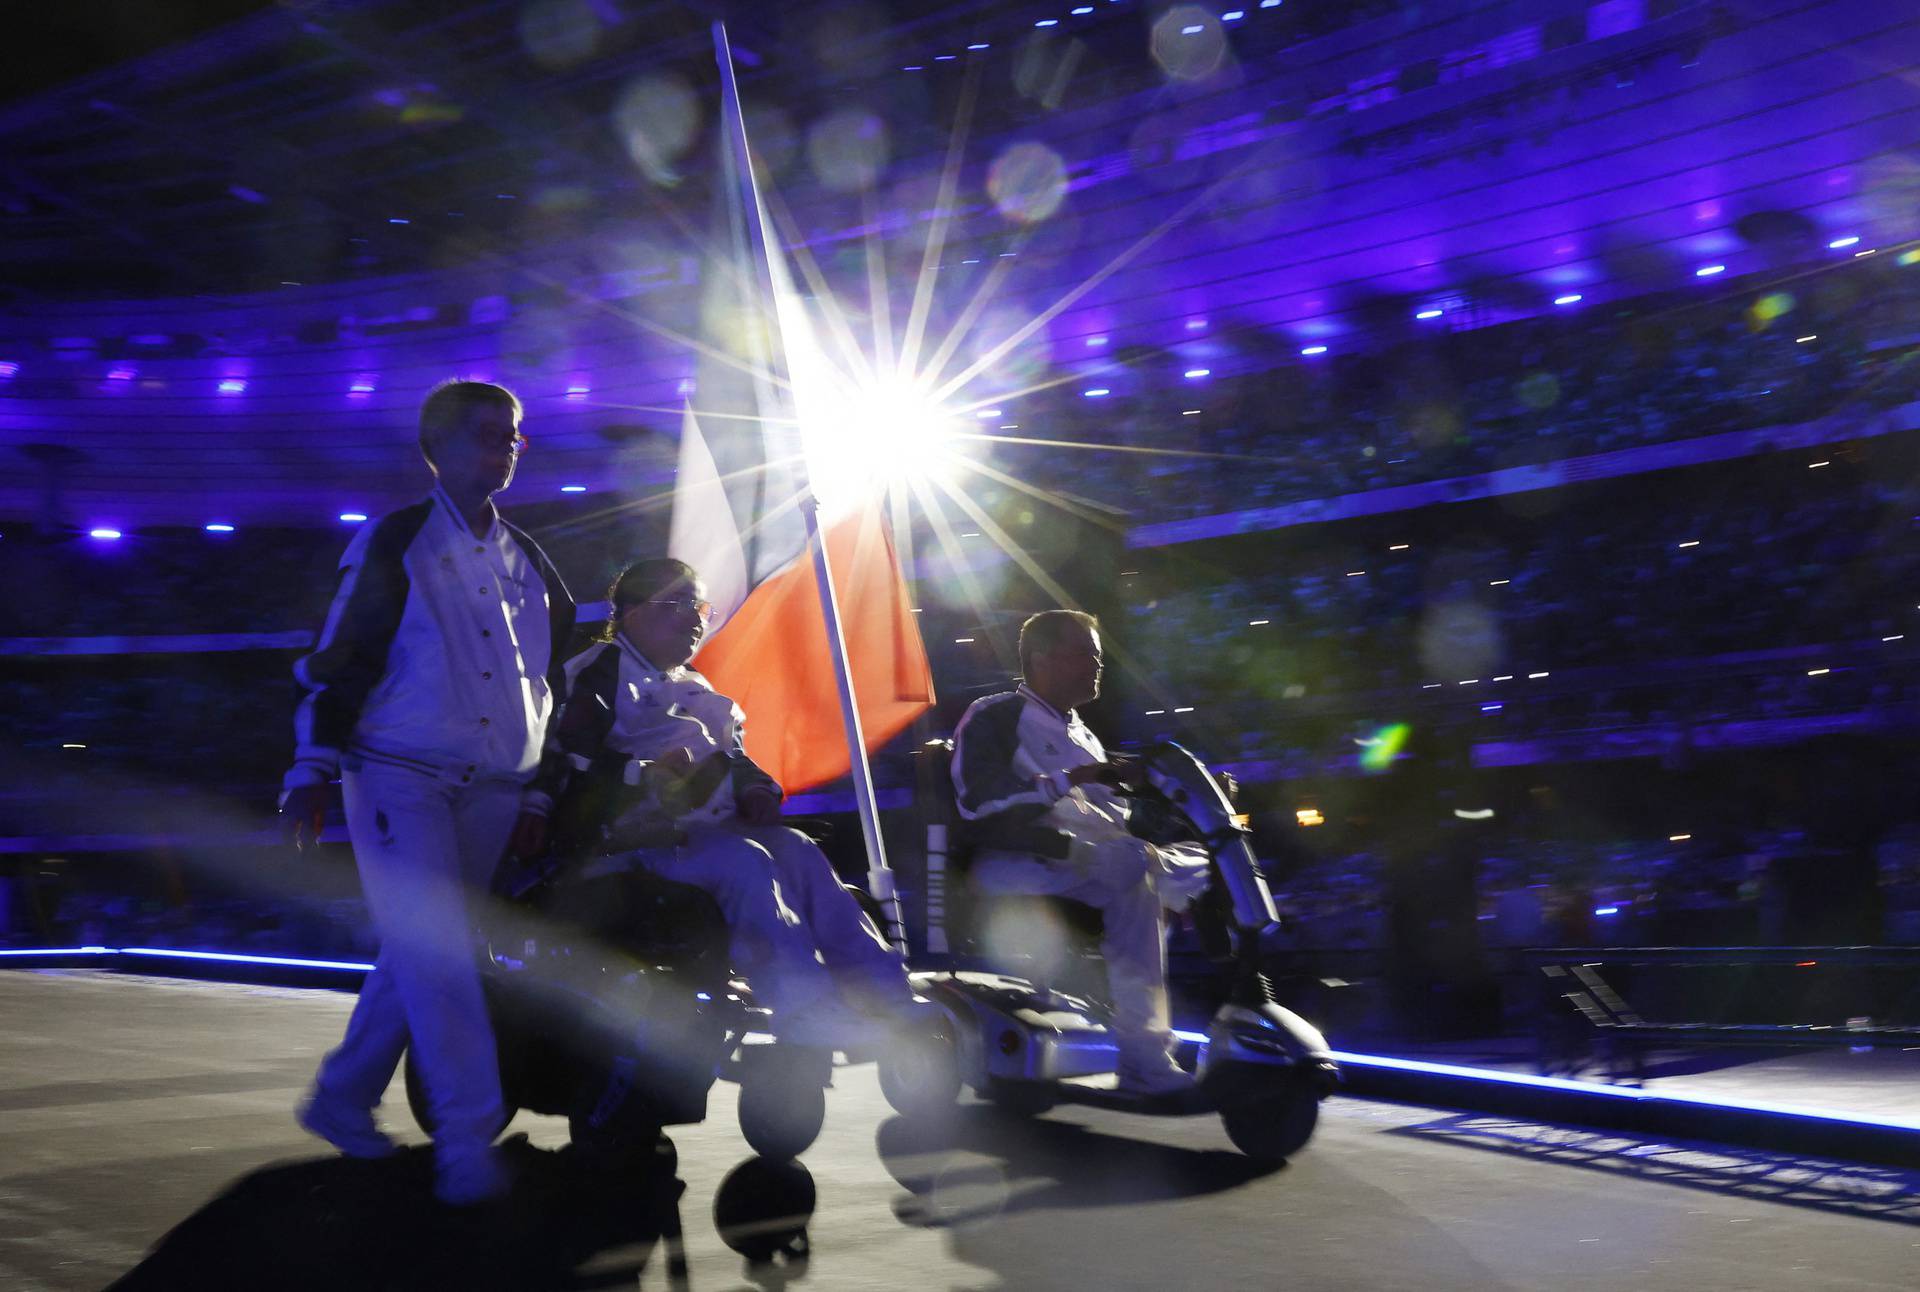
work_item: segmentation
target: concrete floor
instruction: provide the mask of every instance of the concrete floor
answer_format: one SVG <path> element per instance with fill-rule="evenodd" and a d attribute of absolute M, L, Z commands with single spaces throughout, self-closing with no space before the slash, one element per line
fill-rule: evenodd
<path fill-rule="evenodd" d="M 576 1162 L 557 1119 L 521 1117 L 523 1188 L 506 1213 L 461 1217 L 431 1204 L 423 1151 L 373 1165 L 335 1159 L 291 1123 L 291 1109 L 319 1056 L 339 1035 L 352 1001 L 340 994 L 66 972 L 5 971 L 0 983 L 0 1289 L 195 1288 L 776 1288 L 807 1281 L 823 1289 L 1152 1288 L 1156 1287 L 1682 1289 L 1911 1288 L 1920 1247 L 1920 1174 L 1341 1098 L 1328 1102 L 1315 1142 L 1284 1169 L 1263 1172 L 1233 1152 L 1213 1119 L 1151 1120 L 1078 1107 L 1015 1123 L 970 1105 L 942 1131 L 924 1131 L 889 1115 L 869 1067 L 837 1073 L 825 1133 L 796 1169 L 752 1159 L 733 1123 L 733 1088 L 716 1086 L 708 1123 L 674 1129 L 676 1170 L 616 1174 Z M 753 1266 L 723 1242 L 713 1217 L 717 1194 L 749 1215 L 809 1215 L 810 1258 Z M 683 1224 L 687 1279 L 673 1278 L 661 1236 Z M 418 1144 L 397 1089 L 384 1114 L 389 1128 Z"/>

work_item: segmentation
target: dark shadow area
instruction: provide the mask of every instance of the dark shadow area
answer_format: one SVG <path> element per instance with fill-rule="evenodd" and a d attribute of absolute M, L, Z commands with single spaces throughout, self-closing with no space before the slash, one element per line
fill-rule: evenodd
<path fill-rule="evenodd" d="M 895 1214 L 905 1223 L 931 1226 L 956 1224 L 1005 1213 L 1049 1209 L 1087 1209 L 1202 1196 L 1236 1189 L 1277 1170 L 1225 1149 L 1194 1149 L 1110 1136 L 1073 1123 L 1017 1116 L 986 1105 L 962 1105 L 945 1122 L 917 1122 L 896 1116 L 880 1124 L 875 1145 L 889 1174 L 914 1196 L 896 1201 Z"/>
<path fill-rule="evenodd" d="M 1442 1141 L 1459 1146 L 1527 1158 L 1715 1193 L 1866 1218 L 1920 1225 L 1920 1171 L 1695 1141 L 1650 1139 L 1628 1132 L 1598 1130 L 1465 1112 L 1394 1130 L 1390 1134 Z"/>
<path fill-rule="evenodd" d="M 540 1150 L 518 1136 L 504 1146 L 517 1178 L 511 1199 L 494 1206 L 455 1212 L 431 1199 L 431 1156 L 418 1148 L 381 1162 L 326 1158 L 268 1167 L 246 1175 L 167 1234 L 142 1263 L 111 1285 L 115 1289 L 510 1289 L 514 1290 L 633 1287 L 651 1265 L 669 1287 L 689 1286 L 680 1228 L 681 1182 L 672 1141 L 662 1138 L 653 1150 L 621 1155 Z M 723 1238 L 749 1258 L 749 1275 L 786 1256 L 781 1286 L 798 1250 L 802 1270 L 815 1191 L 803 1168 L 751 1159 L 731 1173 L 714 1203 Z"/>
<path fill-rule="evenodd" d="M 811 1251 L 809 1227 L 818 1197 L 811 1173 L 798 1161 L 753 1157 L 733 1169 L 718 1188 L 713 1209 L 714 1225 L 727 1246 L 746 1258 L 746 1276 L 755 1286 L 774 1291 L 806 1278 Z"/>

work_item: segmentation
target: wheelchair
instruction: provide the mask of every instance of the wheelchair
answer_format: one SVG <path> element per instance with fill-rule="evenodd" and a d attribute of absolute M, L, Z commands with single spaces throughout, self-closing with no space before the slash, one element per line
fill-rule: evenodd
<path fill-rule="evenodd" d="M 813 1144 L 824 1122 L 832 1052 L 773 1040 L 768 1011 L 754 1004 L 750 987 L 728 971 L 726 925 L 711 897 L 696 887 L 660 878 L 618 856 L 588 856 L 496 882 L 497 897 L 482 922 L 482 985 L 498 1049 L 506 1125 L 520 1109 L 567 1118 L 572 1141 L 583 1150 L 613 1154 L 650 1153 L 665 1126 L 704 1122 L 710 1089 L 719 1078 L 739 1083 L 738 1120 L 744 1137 L 757 1154 L 774 1159 L 794 1158 Z M 409 1054 L 405 1070 L 407 1098 L 417 1122 L 431 1134 L 434 1124 L 418 1068 Z"/>

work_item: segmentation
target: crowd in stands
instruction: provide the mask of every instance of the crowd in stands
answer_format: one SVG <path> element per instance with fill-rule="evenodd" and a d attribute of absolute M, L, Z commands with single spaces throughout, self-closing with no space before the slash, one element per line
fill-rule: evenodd
<path fill-rule="evenodd" d="M 1547 731 L 1891 705 L 1913 699 L 1917 680 L 1908 639 L 1920 646 L 1911 589 L 1920 573 L 1920 529 L 1914 515 L 1912 446 L 1900 438 L 1856 447 L 1851 459 L 1814 471 L 1798 454 L 1588 487 L 1542 516 L 1514 517 L 1500 500 L 1454 506 L 1438 517 L 1383 518 L 1348 528 L 1328 542 L 1279 547 L 1242 570 L 1200 567 L 1174 559 L 1135 578 L 1116 637 L 1153 672 L 1162 702 L 1141 702 L 1139 710 L 1192 708 L 1201 722 L 1285 736 L 1307 717 L 1444 707 L 1505 730 Z"/>
<path fill-rule="evenodd" d="M 1138 523 L 1238 511 L 1589 455 L 1723 432 L 1803 423 L 1831 416 L 1859 422 L 1920 397 L 1920 338 L 1911 324 L 1920 303 L 1920 270 L 1887 258 L 1775 282 L 1734 285 L 1707 300 L 1666 298 L 1459 331 L 1436 319 L 1426 334 L 1381 351 L 1307 358 L 1282 366 L 1197 382 L 1170 378 L 1172 390 L 1114 384 L 1112 395 L 1093 402 L 1069 385 L 1017 412 L 1023 434 L 1173 452 L 1149 457 L 1117 452 L 1020 451 L 1021 475 L 1046 489 L 1110 506 Z"/>
<path fill-rule="evenodd" d="M 1219 761 L 1261 763 L 1277 779 L 1355 773 L 1360 749 L 1388 723 L 1444 734 L 1459 747 L 1649 730 L 1632 755 L 1683 758 L 1719 724 L 1853 714 L 1920 726 L 1920 632 L 1912 590 L 1920 580 L 1920 433 L 1905 432 L 1725 463 L 1245 537 L 1204 550 L 1143 549 L 1108 625 L 1116 693 L 1099 715 L 1119 743 L 1174 733 Z M 1607 318 L 1575 314 L 1430 337 L 1392 349 L 1181 389 L 1215 459 L 1021 451 L 1031 480 L 1153 520 L 1233 510 L 1743 428 L 1870 412 L 1915 399 L 1920 368 L 1900 327 L 1920 302 L 1920 268 L 1864 265 L 1689 305 L 1647 301 Z M 4 795 L 11 837 L 176 831 L 219 820 L 240 834 L 263 829 L 288 752 L 293 646 L 214 653 L 10 656 L 0 663 L 0 706 L 8 715 Z M 12 638 L 292 632 L 316 627 L 347 531 L 135 534 L 118 544 L 8 538 L 0 575 Z M 1639 937 L 1766 936 L 1779 929 L 1769 860 L 1800 846 L 1785 825 L 1695 850 L 1660 843 L 1505 838 L 1480 861 L 1483 938 L 1496 945 L 1596 936 L 1595 917 Z M 28 922 L 16 867 L 0 939 L 93 941 L 366 955 L 364 913 L 353 898 L 135 897 L 58 884 Z M 1310 946 L 1380 945 L 1388 864 L 1362 841 L 1275 873 L 1281 902 Z M 531 521 L 584 603 L 597 597 L 608 570 L 662 538 L 655 517 L 615 527 L 556 510 Z M 928 647 L 948 698 L 1005 678 L 949 604 L 928 606 Z M 1141 396 L 1136 407 L 1068 398 L 1061 426 L 1114 414 L 1083 438 L 1143 444 L 1182 421 L 1179 400 Z M 1882 870 L 1890 928 L 1920 938 L 1920 849 L 1895 834 Z"/>

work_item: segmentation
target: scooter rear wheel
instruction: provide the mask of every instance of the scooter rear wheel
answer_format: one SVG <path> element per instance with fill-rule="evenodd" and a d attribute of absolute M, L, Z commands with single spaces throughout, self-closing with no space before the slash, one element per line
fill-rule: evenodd
<path fill-rule="evenodd" d="M 1250 1092 L 1238 1096 L 1221 1108 L 1221 1117 L 1230 1141 L 1246 1156 L 1257 1161 L 1277 1163 L 1292 1156 L 1305 1146 L 1316 1128 L 1320 1100 L 1318 1094 L 1303 1082 L 1292 1082 L 1270 1091 Z"/>
<path fill-rule="evenodd" d="M 949 1031 L 943 1027 L 920 1031 L 901 1029 L 878 1058 L 877 1073 L 882 1092 L 895 1112 L 910 1118 L 931 1118 L 943 1115 L 955 1104 L 961 1087 L 957 1050 Z"/>
<path fill-rule="evenodd" d="M 416 1122 L 431 1138 L 435 1133 L 436 1122 L 431 1113 L 423 1079 L 418 1069 L 414 1054 L 409 1049 L 404 1062 L 404 1082 L 408 1105 Z M 505 1130 L 519 1110 L 516 1104 L 503 1100 L 502 1117 L 494 1133 L 495 1138 Z"/>

